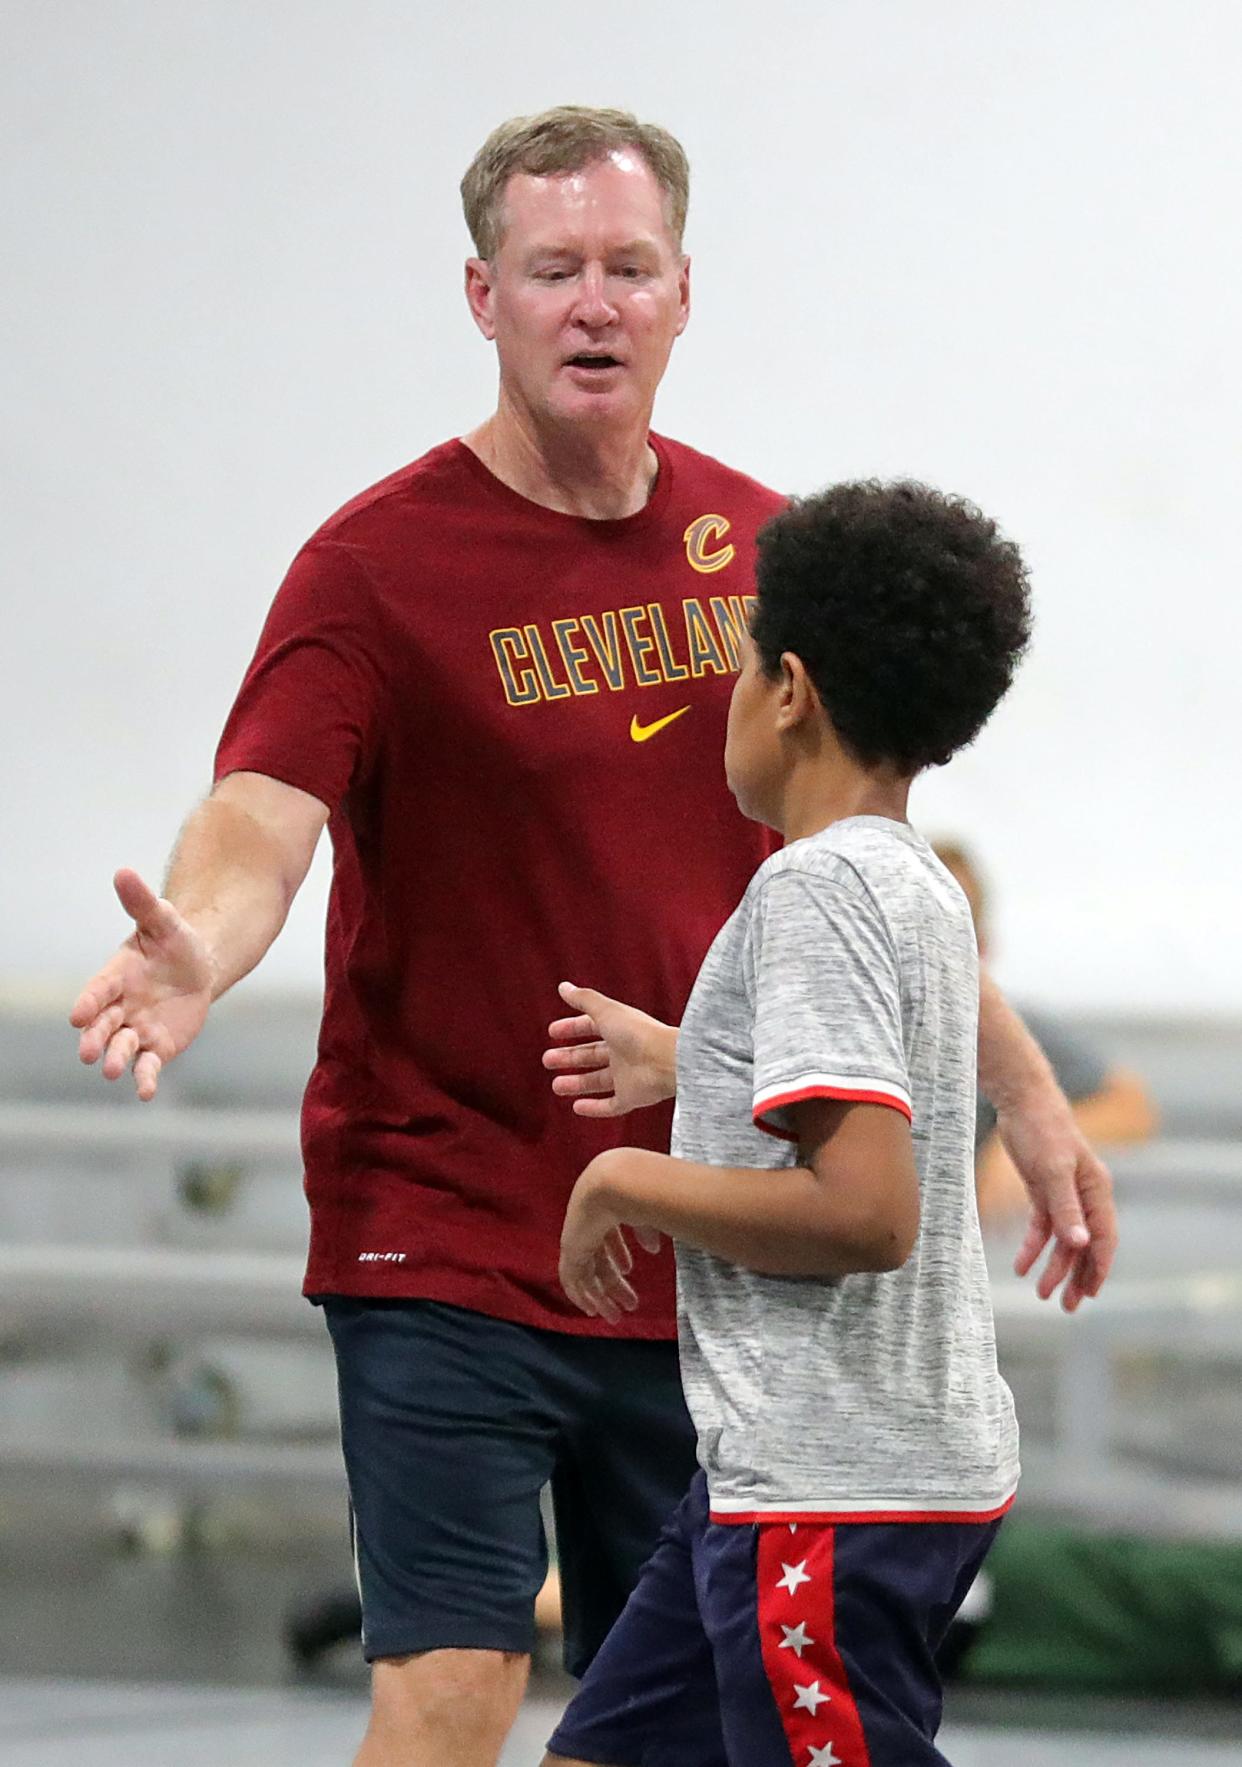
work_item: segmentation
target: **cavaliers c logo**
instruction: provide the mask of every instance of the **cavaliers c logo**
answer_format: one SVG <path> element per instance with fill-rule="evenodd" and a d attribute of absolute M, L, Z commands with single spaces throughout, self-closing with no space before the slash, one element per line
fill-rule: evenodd
<path fill-rule="evenodd" d="M 684 536 L 688 561 L 698 573 L 711 574 L 724 568 L 736 557 L 733 543 L 718 544 L 728 532 L 731 524 L 727 518 L 714 513 L 700 516 L 687 527 Z"/>

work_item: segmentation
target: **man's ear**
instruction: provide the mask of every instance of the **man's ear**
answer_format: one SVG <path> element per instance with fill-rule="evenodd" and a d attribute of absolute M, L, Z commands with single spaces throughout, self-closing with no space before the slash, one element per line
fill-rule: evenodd
<path fill-rule="evenodd" d="M 675 335 L 680 336 L 684 331 L 689 320 L 691 303 L 690 294 L 690 274 L 691 262 L 689 256 L 683 256 L 678 279 L 680 312 Z"/>
<path fill-rule="evenodd" d="M 489 341 L 494 341 L 496 331 L 493 314 L 494 281 L 491 265 L 485 260 L 475 257 L 467 259 L 465 266 L 465 293 L 472 318 L 483 336 Z"/>

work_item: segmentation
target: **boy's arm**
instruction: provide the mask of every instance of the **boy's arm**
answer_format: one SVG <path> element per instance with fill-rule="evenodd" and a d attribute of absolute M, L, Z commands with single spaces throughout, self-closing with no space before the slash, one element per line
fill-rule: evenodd
<path fill-rule="evenodd" d="M 1117 1244 L 1117 1223 L 1110 1174 L 1088 1145 L 1044 1055 L 985 971 L 980 981 L 979 1078 L 981 1088 L 996 1108 L 999 1135 L 1029 1193 L 1033 1211 L 1014 1265 L 1017 1274 L 1026 1276 L 1050 1242 L 1054 1247 L 1037 1284 L 1037 1293 L 1046 1300 L 1062 1286 L 1062 1307 L 1073 1312 L 1084 1298 L 1097 1294 L 1111 1267 Z"/>
<path fill-rule="evenodd" d="M 575 1114 L 608 1119 L 675 1097 L 678 1029 L 592 989 L 561 982 L 558 990 L 564 1002 L 575 1009 L 576 1016 L 553 1021 L 547 1029 L 552 1045 L 543 1055 L 543 1066 L 554 1074 L 552 1089 L 560 1097 L 572 1099 Z"/>
<path fill-rule="evenodd" d="M 625 1225 L 649 1234 L 656 1231 L 740 1266 L 771 1275 L 835 1278 L 857 1272 L 897 1270 L 911 1253 L 919 1226 L 919 1190 L 909 1123 L 899 1110 L 882 1105 L 812 1098 L 790 1108 L 799 1136 L 799 1165 L 780 1169 L 721 1168 L 632 1148 L 610 1149 L 591 1162 L 578 1181 L 569 1205 L 562 1237 L 560 1273 L 563 1286 L 576 1305 L 613 1322 L 638 1303 L 628 1280 L 629 1258 L 620 1229 Z"/>
<path fill-rule="evenodd" d="M 1097 1293 L 1111 1267 L 1118 1239 L 1110 1173 L 1090 1148 L 1041 1050 L 985 972 L 980 981 L 979 1075 L 981 1087 L 997 1107 L 999 1135 L 1032 1203 L 1031 1221 L 1014 1264 L 1019 1275 L 1027 1275 L 1051 1241 L 1055 1248 L 1038 1280 L 1037 1293 L 1046 1300 L 1063 1285 L 1062 1306 L 1072 1312 L 1084 1298 Z M 616 1117 L 675 1095 L 677 1029 L 594 991 L 561 984 L 562 998 L 579 1013 L 549 1026 L 553 1046 L 543 1057 L 557 1095 L 573 1100 L 574 1111 L 585 1116 Z"/>

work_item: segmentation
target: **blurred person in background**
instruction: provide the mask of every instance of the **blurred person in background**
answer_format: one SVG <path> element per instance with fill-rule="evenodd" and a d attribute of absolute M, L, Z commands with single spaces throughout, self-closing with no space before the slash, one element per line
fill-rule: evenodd
<path fill-rule="evenodd" d="M 1132 1071 L 1112 1064 L 1087 1034 L 1045 1007 L 1031 1008 L 1023 1002 L 1022 1019 L 1041 1048 L 1070 1103 L 1078 1126 L 1092 1145 L 1105 1147 L 1142 1142 L 1156 1133 L 1159 1119 L 1155 1103 L 1143 1079 Z M 996 1112 L 982 1091 L 977 1100 L 976 1133 L 976 1186 L 981 1219 L 986 1229 L 1008 1228 L 1028 1205 L 1027 1190 L 997 1130 Z M 990 891 L 973 852 L 958 840 L 934 842 L 933 850 L 961 887 L 971 908 L 981 961 L 991 954 Z"/>
<path fill-rule="evenodd" d="M 500 362 L 495 414 L 349 502 L 301 550 L 280 590 L 218 748 L 214 789 L 182 829 L 161 899 L 132 870 L 117 873 L 116 890 L 135 930 L 73 1005 L 82 1059 L 154 1096 L 162 1067 L 194 1041 L 215 999 L 256 966 L 278 934 L 326 825 L 333 845 L 323 1026 L 302 1116 L 311 1241 L 305 1292 L 324 1306 L 335 1354 L 373 1709 L 356 1767 L 491 1767 L 527 1683 L 535 1597 L 547 1569 L 539 1492 L 552 1481 L 566 1600 L 567 1664 L 581 1674 L 610 1626 L 696 1464 L 678 1373 L 671 1256 L 643 1266 L 640 1310 L 617 1324 L 578 1314 L 556 1282 L 560 1223 L 576 1175 L 618 1132 L 555 1106 L 540 1081 L 541 1002 L 556 977 L 590 972 L 612 993 L 676 1021 L 704 952 L 770 847 L 769 837 L 737 815 L 720 765 L 727 706 L 753 586 L 754 534 L 784 498 L 649 427 L 655 393 L 689 313 L 689 262 L 682 249 L 689 167 L 677 141 L 625 113 L 565 107 L 494 130 L 462 180 L 476 255 L 466 263 L 467 305 Z M 1116 1238 L 1110 1186 L 1036 1046 L 991 984 L 981 986 L 980 1077 L 1033 1202 L 1016 1267 L 1025 1274 L 1049 1250 L 1036 1289 L 1072 1310 L 1106 1279 Z M 643 1125 L 653 1150 L 668 1148 L 668 1114 Z"/>

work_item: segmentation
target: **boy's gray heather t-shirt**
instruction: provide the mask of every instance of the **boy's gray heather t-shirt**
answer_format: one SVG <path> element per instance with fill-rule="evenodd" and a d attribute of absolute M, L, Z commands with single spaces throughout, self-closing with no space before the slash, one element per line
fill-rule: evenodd
<path fill-rule="evenodd" d="M 887 1104 L 911 1117 L 921 1196 L 920 1227 L 911 1257 L 897 1272 L 811 1279 L 763 1276 L 691 1248 L 678 1247 L 680 1349 L 684 1383 L 718 1520 L 781 1515 L 981 1518 L 1007 1506 L 1019 1476 L 1012 1396 L 997 1372 L 991 1306 L 972 1179 L 979 965 L 966 898 L 921 837 L 903 822 L 856 816 L 790 845 L 764 863 L 704 961 L 683 1019 L 678 1050 L 678 1099 L 671 1146 L 674 1156 L 720 1166 L 782 1168 L 797 1163 L 788 1106 L 811 1096 Z"/>

